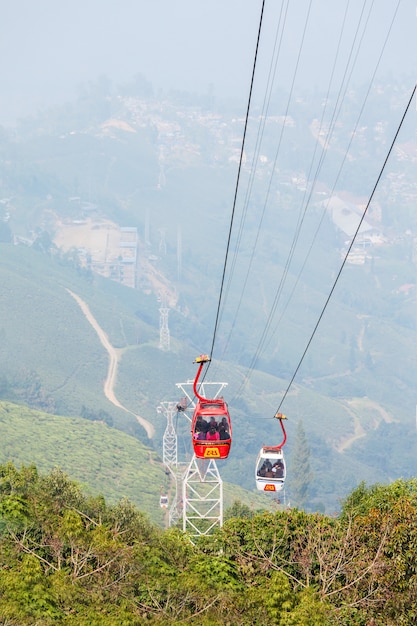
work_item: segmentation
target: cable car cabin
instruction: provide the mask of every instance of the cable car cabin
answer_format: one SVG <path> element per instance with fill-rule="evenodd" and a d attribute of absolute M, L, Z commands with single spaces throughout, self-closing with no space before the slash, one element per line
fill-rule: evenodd
<path fill-rule="evenodd" d="M 195 456 L 200 459 L 223 459 L 227 458 L 230 451 L 232 436 L 232 430 L 230 418 L 226 402 L 221 398 L 213 400 L 201 399 L 198 400 L 194 411 L 191 427 L 192 439 Z"/>
<path fill-rule="evenodd" d="M 168 502 L 169 504 L 168 496 L 166 495 L 161 495 L 160 498 L 160 507 L 165 509 L 168 508 Z"/>
<path fill-rule="evenodd" d="M 266 492 L 277 492 L 283 490 L 286 476 L 286 466 L 283 452 L 280 447 L 263 447 L 259 452 L 256 465 L 256 475 L 255 477 L 257 489 Z"/>

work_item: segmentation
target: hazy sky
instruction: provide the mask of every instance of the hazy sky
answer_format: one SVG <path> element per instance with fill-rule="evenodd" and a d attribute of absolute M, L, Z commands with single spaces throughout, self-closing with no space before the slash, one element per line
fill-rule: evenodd
<path fill-rule="evenodd" d="M 217 97 L 233 95 L 245 102 L 248 94 L 261 9 L 263 0 L 1 0 L 0 41 L 0 124 L 10 124 L 17 118 L 54 103 L 72 100 L 81 84 L 105 74 L 116 84 L 129 81 L 137 73 L 143 74 L 157 89 L 174 89 L 205 93 L 211 84 Z M 417 64 L 417 35 L 416 0 L 277 0 L 266 0 L 259 59 L 258 85 L 261 90 L 270 67 L 275 41 L 279 55 L 275 80 L 290 83 L 295 77 L 298 85 L 326 86 L 340 41 L 337 72 L 342 75 L 355 35 L 361 9 L 370 13 L 366 28 L 356 33 L 356 43 L 362 34 L 358 60 L 351 73 L 359 80 L 367 80 L 381 52 L 391 21 L 394 25 L 378 70 L 404 74 L 413 72 Z M 346 9 L 346 26 L 341 37 L 343 18 Z"/>

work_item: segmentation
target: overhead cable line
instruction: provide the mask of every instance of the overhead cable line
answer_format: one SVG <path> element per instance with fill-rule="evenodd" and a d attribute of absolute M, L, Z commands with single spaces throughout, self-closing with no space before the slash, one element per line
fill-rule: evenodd
<path fill-rule="evenodd" d="M 417 84 L 415 84 L 410 97 L 398 127 L 376 181 L 373 188 L 358 225 L 345 255 L 332 287 L 326 300 L 315 326 L 302 355 L 290 381 L 279 404 L 276 412 L 278 413 L 288 393 L 301 366 L 329 303 L 340 277 L 350 252 L 363 222 L 369 207 L 389 159 L 406 116 L 416 93 Z"/>
<path fill-rule="evenodd" d="M 281 131 L 277 148 L 275 152 L 275 156 L 270 177 L 265 200 L 264 199 L 263 209 L 258 227 L 257 233 L 244 285 L 246 286 L 251 269 L 255 254 L 255 251 L 268 202 L 271 193 L 273 177 L 277 167 L 278 158 L 286 125 L 283 125 Z M 309 21 L 312 4 L 312 0 L 310 0 L 303 28 L 301 40 L 291 84 L 291 86 L 287 101 L 284 117 L 287 118 L 294 89 L 303 49 Z M 288 271 L 293 252 L 293 246 L 292 251 L 287 259 L 284 271 L 284 275 L 281 279 L 272 309 L 269 314 L 266 326 L 263 328 L 263 338 L 267 332 L 272 321 L 272 318 L 277 306 L 278 297 Z M 253 371 L 256 362 L 258 357 L 259 346 L 255 355 L 252 359 L 249 371 Z M 239 302 L 239 308 L 242 300 L 243 292 Z M 301 229 L 301 224 L 297 230 Z M 238 307 L 235 317 L 237 317 Z"/>
<path fill-rule="evenodd" d="M 271 327 L 272 319 L 275 314 L 294 254 L 306 213 L 312 197 L 319 175 L 327 154 L 326 150 L 330 142 L 341 108 L 341 104 L 347 91 L 350 79 L 358 60 L 359 52 L 366 34 L 366 29 L 369 22 L 374 2 L 372 0 L 370 8 L 365 17 L 365 5 L 362 9 L 349 55 L 332 114 L 330 126 L 314 176 L 309 193 L 305 193 L 303 201 L 304 209 L 299 218 L 291 247 L 285 266 L 283 275 L 280 280 L 269 315 L 256 351 L 249 366 L 247 375 L 236 394 L 237 398 L 255 368 L 258 359 L 271 333 L 275 334 L 282 319 L 296 290 L 324 219 L 328 205 L 324 208 L 322 216 L 315 231 L 306 255 L 279 319 L 272 332 Z M 347 146 L 330 194 L 332 196 L 342 171 L 363 113 L 374 80 L 392 29 L 399 6 L 399 0 L 396 7 L 365 96 Z M 335 59 L 328 87 L 329 95 L 337 58 Z M 340 45 L 346 19 L 345 14 L 339 39 L 338 50 Z M 323 125 L 324 111 L 320 123 L 320 129 Z M 314 149 L 313 160 L 318 148 Z M 311 163 L 309 178 L 312 171 Z M 352 52 L 357 48 L 355 54 Z"/>
<path fill-rule="evenodd" d="M 244 207 L 244 216 L 241 224 L 231 271 L 229 277 L 229 287 L 232 278 L 244 221 L 252 190 L 256 166 L 256 158 L 259 154 L 260 146 L 258 146 L 263 135 L 271 97 L 271 93 L 275 77 L 288 9 L 288 3 L 285 10 L 279 45 L 277 54 L 275 54 L 282 16 L 282 7 L 276 32 L 271 64 L 264 103 L 261 116 L 261 123 L 258 132 L 255 154 L 253 161 L 254 165 L 246 195 Z M 306 201 L 301 202 L 301 208 L 304 204 L 304 211 L 300 211 L 296 228 L 289 254 L 286 261 L 284 270 L 265 326 L 255 354 L 252 358 L 247 379 L 253 370 L 265 343 L 268 332 L 274 316 L 288 275 L 307 210 L 324 159 L 325 147 L 324 145 L 310 193 Z M 271 192 L 273 179 L 277 168 L 277 164 L 284 133 L 285 125 L 283 125 L 276 150 L 271 173 L 256 236 L 242 289 L 231 327 L 223 351 L 224 355 L 229 343 L 243 299 L 254 259 L 262 225 Z M 312 7 L 312 0 L 310 0 L 306 15 L 296 63 L 291 83 L 291 87 L 288 97 L 284 117 L 288 116 L 304 45 Z M 335 125 L 335 112 L 337 108 L 337 104 L 341 99 L 341 93 L 361 27 L 365 10 L 365 4 L 361 12 L 346 66 L 333 113 L 331 128 Z M 336 56 L 334 61 L 326 99 L 327 103 L 335 70 L 343 34 L 346 25 L 348 6 L 346 8 L 343 18 Z M 362 34 L 354 62 L 350 74 L 352 73 L 363 38 Z M 317 145 L 312 158 L 308 179 L 312 171 L 314 158 L 317 150 Z M 372 6 L 368 13 L 363 30 L 365 32 Z M 324 107 L 321 118 L 320 130 L 322 126 L 326 107 Z M 347 83 L 343 91 L 347 91 Z M 327 144 L 330 138 L 331 133 L 329 133 Z M 273 73 L 271 69 L 274 65 Z"/>
<path fill-rule="evenodd" d="M 265 0 L 263 0 L 262 5 L 257 38 L 255 53 L 252 70 L 251 80 L 248 100 L 245 119 L 244 129 L 241 148 L 237 177 L 235 188 L 233 204 L 226 250 L 220 289 L 217 309 L 210 354 L 212 355 L 217 332 L 218 323 L 221 304 L 227 264 L 234 218 L 240 178 L 242 167 L 245 143 L 246 136 L 254 82 L 260 38 L 262 26 L 264 9 L 265 5 Z M 207 367 L 205 374 L 207 374 L 208 369 Z M 210 366 L 210 361 L 208 366 Z"/>
<path fill-rule="evenodd" d="M 253 188 L 253 184 L 257 167 L 257 161 L 260 153 L 260 149 L 265 129 L 278 62 L 288 10 L 288 0 L 284 13 L 284 18 L 282 19 L 282 7 L 276 32 L 273 53 L 267 81 L 266 94 L 264 98 L 257 135 L 249 182 L 246 192 L 243 208 L 243 214 L 237 239 L 236 247 L 233 261 L 229 275 L 229 288 L 233 276 L 241 241 L 243 228 Z M 241 306 L 249 278 L 255 256 L 256 251 L 265 214 L 277 157 L 276 156 L 274 163 L 266 197 L 263 207 L 251 253 L 245 277 L 231 327 L 223 349 L 223 354 L 227 350 Z M 287 116 L 292 93 L 292 88 L 288 98 L 285 116 Z M 277 155 L 281 145 L 284 129 L 283 125 L 281 132 L 277 151 Z M 277 46 L 278 37 L 282 20 L 283 23 L 280 38 L 279 45 Z M 304 38 L 308 17 L 304 28 L 303 37 Z M 298 54 L 297 67 L 300 59 L 300 53 Z M 294 85 L 295 77 L 297 69 L 292 80 Z"/>
<path fill-rule="evenodd" d="M 257 349 L 249 367 L 249 376 L 254 369 L 257 361 L 267 341 L 269 331 L 285 285 L 294 256 L 309 205 L 320 171 L 325 159 L 326 149 L 328 145 L 337 120 L 337 116 L 340 112 L 340 106 L 336 115 L 337 103 L 342 101 L 341 92 L 345 81 L 344 93 L 346 93 L 348 84 L 345 80 L 347 72 L 364 15 L 365 5 L 363 5 L 345 70 L 333 113 L 330 129 L 326 141 L 326 146 L 323 146 L 322 151 L 307 200 L 305 200 L 307 191 L 305 192 L 293 238 L 283 271 L 266 324 L 263 330 Z M 294 286 L 288 299 L 283 312 L 275 328 L 275 332 L 287 308 L 304 269 L 310 253 L 324 217 L 324 213 L 316 231 Z M 363 36 L 362 34 L 356 55 L 351 69 L 350 76 L 356 63 Z M 331 76 L 328 87 L 328 95 L 330 92 L 332 79 L 335 69 L 337 58 L 335 58 Z M 342 24 L 342 29 L 338 43 L 338 51 L 340 46 L 346 19 L 346 12 Z M 345 154 L 337 179 L 344 163 L 351 143 L 353 139 L 354 133 L 352 133 L 350 142 Z M 286 112 L 287 116 L 291 96 L 295 80 L 294 74 Z M 316 143 L 309 172 L 309 180 L 317 147 Z M 369 91 L 369 89 L 355 127 L 356 131 Z M 279 145 L 276 153 L 273 170 L 274 174 L 278 157 Z M 271 177 L 265 204 L 267 202 L 272 184 L 272 175 Z M 369 10 L 363 29 L 364 33 L 369 19 L 370 11 Z M 324 116 L 324 109 L 320 123 L 322 127 Z M 303 204 L 305 208 L 301 211 Z M 281 132 L 280 143 L 282 138 Z M 304 32 L 302 41 L 304 40 Z"/>
<path fill-rule="evenodd" d="M 259 121 L 251 167 L 249 168 L 250 174 L 243 204 L 242 214 L 236 239 L 234 253 L 228 275 L 228 281 L 226 290 L 226 294 L 228 293 L 232 282 L 239 253 L 246 219 L 256 173 L 259 156 L 266 125 L 277 66 L 288 8 L 288 4 L 288 0 L 284 12 L 283 5 L 281 5 L 280 16 L 277 25 L 271 62 L 268 73 L 266 88 L 261 111 L 259 117 Z M 222 351 L 222 355 L 221 360 L 228 347 L 230 340 L 245 292 L 257 244 L 266 206 L 265 205 L 259 222 L 251 257 L 249 263 L 238 304 L 230 330 Z M 223 301 L 222 310 L 225 306 L 225 301 Z M 279 39 L 279 33 L 281 29 L 281 34 Z"/>
<path fill-rule="evenodd" d="M 298 285 L 312 250 L 325 216 L 331 199 L 343 170 L 344 165 L 347 158 L 362 117 L 374 80 L 392 29 L 401 0 L 398 1 L 395 11 L 376 65 L 365 96 L 343 157 L 331 190 L 328 201 L 324 207 L 323 212 L 311 241 L 306 255 L 284 308 L 273 332 L 275 334 L 280 323 L 286 311 Z M 326 156 L 324 149 L 316 172 L 314 182 L 309 194 L 305 211 L 307 210 L 320 171 Z M 326 139 L 326 145 L 327 147 L 332 136 L 341 107 L 340 105 L 336 114 L 336 108 L 333 114 L 329 133 Z M 351 74 L 358 58 L 359 47 L 350 73 Z M 343 98 L 346 93 L 348 85 L 347 81 L 344 91 Z M 370 12 L 367 17 L 366 23 L 368 23 L 370 16 Z M 361 40 L 363 39 L 365 32 L 364 30 Z M 341 94 L 339 91 L 338 101 Z"/>

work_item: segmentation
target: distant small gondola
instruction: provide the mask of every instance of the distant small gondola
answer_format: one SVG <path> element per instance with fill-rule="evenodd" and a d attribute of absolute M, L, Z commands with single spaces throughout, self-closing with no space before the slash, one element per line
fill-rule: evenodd
<path fill-rule="evenodd" d="M 194 361 L 200 364 L 194 382 L 194 393 L 197 399 L 191 423 L 191 428 L 192 442 L 195 456 L 200 459 L 226 459 L 230 451 L 232 440 L 232 427 L 227 405 L 223 398 L 209 399 L 202 397 L 199 393 L 197 386 L 203 365 L 211 359 L 206 355 L 202 355 Z"/>
<path fill-rule="evenodd" d="M 263 446 L 260 450 L 256 461 L 255 480 L 257 489 L 266 492 L 278 492 L 284 489 L 286 474 L 286 465 L 284 455 L 282 448 L 286 441 L 286 434 L 282 420 L 287 418 L 279 412 L 275 416 L 280 422 L 284 437 L 280 445 L 276 446 Z"/>

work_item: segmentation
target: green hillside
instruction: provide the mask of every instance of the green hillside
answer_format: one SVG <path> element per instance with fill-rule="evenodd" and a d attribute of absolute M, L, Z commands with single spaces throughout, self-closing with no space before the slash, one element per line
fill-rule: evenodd
<path fill-rule="evenodd" d="M 140 511 L 145 512 L 153 522 L 161 526 L 165 524 L 164 513 L 159 506 L 160 491 L 173 493 L 160 455 L 133 437 L 99 422 L 94 423 L 78 418 L 50 415 L 6 402 L 0 402 L 0 427 L 1 433 L 0 464 L 11 462 L 18 466 L 25 465 L 35 465 L 44 474 L 58 467 L 72 480 L 78 483 L 87 494 L 94 495 L 102 494 L 111 505 L 128 498 Z M 275 507 L 273 502 L 256 493 L 251 493 L 239 487 L 224 483 L 224 507 L 229 508 L 236 499 L 254 509 L 263 508 L 267 510 Z"/>
<path fill-rule="evenodd" d="M 0 249 L 0 273 L 3 287 L 0 302 L 2 349 L 0 356 L 2 399 L 70 418 L 84 417 L 111 425 L 147 445 L 157 455 L 162 455 L 162 439 L 166 424 L 165 418 L 156 411 L 160 401 L 178 401 L 182 393 L 175 385 L 193 378 L 196 368 L 192 362 L 205 346 L 192 347 L 190 340 L 196 325 L 191 321 L 184 341 L 175 338 L 176 328 L 185 333 L 187 318 L 174 310 L 171 319 L 171 349 L 167 353 L 159 349 L 158 314 L 156 298 L 96 276 L 87 276 L 58 257 L 50 257 L 31 248 L 1 244 Z M 307 434 L 314 477 L 309 488 L 309 506 L 332 511 L 338 509 L 340 499 L 362 479 L 371 482 L 411 476 L 416 445 L 412 421 L 407 418 L 404 404 L 411 395 L 412 371 L 403 360 L 398 365 L 404 368 L 403 383 L 410 377 L 410 388 L 402 388 L 402 402 L 395 403 L 400 392 L 391 384 L 393 368 L 374 352 L 374 371 L 357 363 L 356 372 L 348 369 L 349 354 L 343 357 L 340 365 L 326 374 L 327 348 L 319 361 L 313 352 L 314 366 L 310 364 L 311 374 L 293 388 L 286 399 L 285 412 L 289 418 L 287 427 L 288 497 L 291 502 L 291 466 L 298 461 L 292 457 L 296 424 L 300 419 Z M 242 386 L 248 369 L 235 363 L 213 361 L 209 379 L 228 382 L 224 393 L 229 403 L 234 429 L 233 453 L 221 466 L 222 478 L 253 493 L 255 459 L 261 445 L 279 443 L 280 431 L 272 418 L 285 390 L 286 378 L 255 370 Z M 114 388 L 115 397 L 124 409 L 109 401 L 103 391 L 110 359 L 96 332 L 68 290 L 81 298 L 119 353 L 119 363 Z M 374 342 L 382 338 L 406 353 L 409 333 L 406 328 L 375 320 L 373 324 Z M 186 462 L 191 458 L 189 422 L 181 415 L 177 420 L 179 461 Z M 155 434 L 151 442 L 135 415 L 139 415 L 152 424 Z M 282 336 L 280 354 L 291 354 L 290 333 Z M 341 346 L 329 335 L 326 340 L 331 354 Z M 134 493 L 137 483 L 132 474 L 129 489 Z M 15 456 L 14 461 L 31 462 L 31 458 Z M 273 361 L 263 363 L 266 370 L 272 369 Z M 378 378 L 373 375 L 377 367 L 380 371 Z M 386 454 L 388 440 L 391 453 Z"/>
<path fill-rule="evenodd" d="M 18 465 L 35 464 L 41 471 L 46 472 L 58 467 L 73 480 L 77 482 L 90 494 L 103 494 L 112 504 L 126 497 L 141 510 L 146 512 L 155 522 L 162 524 L 162 517 L 159 507 L 159 492 L 165 481 L 164 469 L 158 455 L 146 447 L 138 440 L 100 422 L 91 423 L 80 418 L 55 416 L 2 401 L 0 407 L 1 446 L 0 453 L 1 464 L 10 461 Z"/>
<path fill-rule="evenodd" d="M 155 330 L 139 317 L 133 314 L 119 296 L 116 284 L 110 283 L 107 290 L 100 289 L 100 281 L 97 277 L 91 281 L 79 276 L 74 269 L 32 249 L 2 244 L 0 248 L 0 274 L 2 287 L 0 305 L 1 315 L 0 330 L 3 346 L 0 357 L 0 365 L 4 380 L 3 395 L 11 394 L 11 399 L 20 399 L 30 404 L 30 395 L 36 382 L 40 388 L 39 393 L 45 400 L 33 398 L 33 406 L 61 414 L 80 415 L 82 406 L 104 410 L 116 417 L 119 411 L 103 397 L 103 381 L 107 368 L 107 355 L 95 332 L 68 291 L 75 291 L 80 297 L 88 299 L 94 315 L 98 315 L 100 322 L 118 347 L 140 335 L 142 342 L 149 337 L 157 337 Z M 146 304 L 141 306 L 139 297 L 134 303 L 140 307 L 141 315 L 146 316 Z"/>

